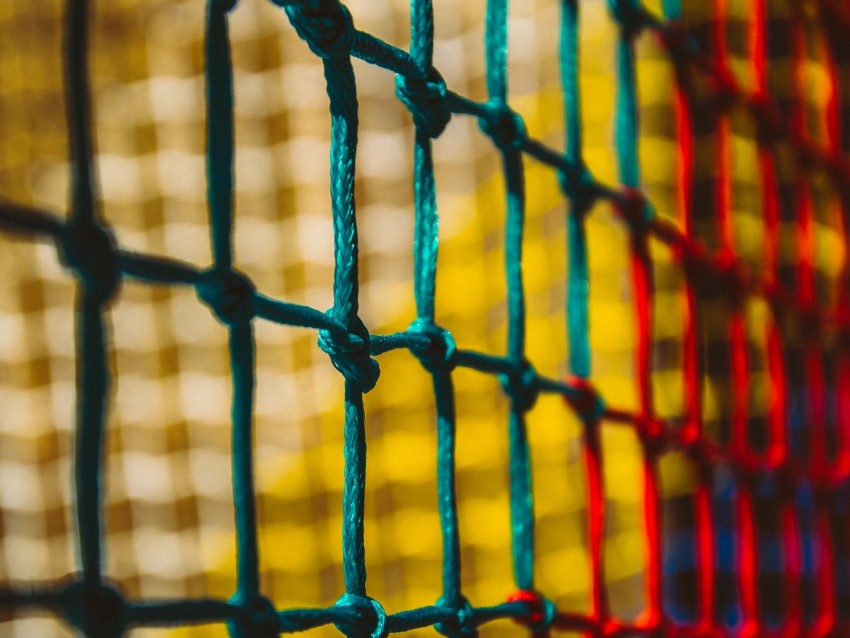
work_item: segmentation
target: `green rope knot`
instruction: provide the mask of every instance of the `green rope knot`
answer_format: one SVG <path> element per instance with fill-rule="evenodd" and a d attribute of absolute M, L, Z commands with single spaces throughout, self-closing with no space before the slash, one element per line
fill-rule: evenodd
<path fill-rule="evenodd" d="M 407 77 L 400 74 L 396 74 L 396 95 L 412 114 L 416 127 L 427 133 L 430 138 L 437 138 L 443 132 L 451 118 L 451 112 L 445 102 L 447 91 L 446 82 L 435 68 L 431 67 L 426 78 Z"/>
<path fill-rule="evenodd" d="M 228 621 L 227 626 L 231 638 L 277 638 L 281 632 L 280 621 L 274 606 L 269 599 L 261 595 L 257 595 L 248 600 L 243 600 L 238 594 L 232 598 L 231 602 L 238 606 L 241 613 L 234 619 Z"/>
<path fill-rule="evenodd" d="M 572 203 L 574 212 L 584 214 L 589 211 L 598 198 L 598 191 L 594 177 L 587 168 L 583 161 L 575 165 L 563 166 L 558 171 L 557 177 L 562 191 Z"/>
<path fill-rule="evenodd" d="M 356 32 L 351 14 L 347 7 L 339 2 L 328 0 L 317 1 L 296 6 L 286 6 L 285 10 L 292 24 L 300 38 L 306 41 L 312 52 L 324 59 L 340 58 L 348 56 L 354 43 Z"/>
<path fill-rule="evenodd" d="M 351 622 L 335 622 L 336 628 L 349 638 L 385 638 L 389 633 L 386 628 L 387 616 L 383 606 L 377 601 L 369 597 L 349 593 L 345 593 L 337 601 L 334 606 L 340 608 L 353 610 L 359 619 Z"/>
<path fill-rule="evenodd" d="M 114 237 L 109 230 L 93 222 L 80 220 L 70 223 L 58 237 L 58 249 L 60 261 L 76 273 L 86 289 L 100 304 L 104 304 L 112 298 L 118 289 L 121 280 L 118 259 Z"/>
<path fill-rule="evenodd" d="M 528 360 L 523 360 L 518 370 L 508 374 L 499 375 L 500 382 L 505 392 L 509 397 L 514 408 L 522 412 L 526 412 L 532 408 L 536 402 L 539 392 L 538 377 L 535 369 Z"/>
<path fill-rule="evenodd" d="M 196 293 L 200 300 L 208 306 L 222 323 L 231 326 L 249 322 L 254 316 L 255 287 L 248 277 L 238 271 L 213 268 L 199 274 L 195 284 Z"/>
<path fill-rule="evenodd" d="M 534 634 L 547 632 L 554 622 L 557 616 L 557 607 L 553 602 L 535 590 L 521 589 L 507 597 L 507 602 L 521 602 L 526 604 L 528 610 L 525 615 L 515 618 L 516 622 L 531 629 Z"/>
<path fill-rule="evenodd" d="M 127 622 L 125 601 L 121 593 L 113 586 L 100 582 L 76 581 L 67 586 L 61 594 L 65 619 L 88 638 L 121 638 L 124 634 Z"/>
<path fill-rule="evenodd" d="M 624 38 L 630 39 L 638 35 L 646 27 L 652 23 L 652 16 L 648 13 L 640 0 L 608 0 L 608 6 L 614 18 L 619 24 Z"/>
<path fill-rule="evenodd" d="M 440 371 L 450 371 L 455 367 L 456 343 L 450 332 L 434 324 L 431 320 L 419 318 L 410 325 L 409 332 L 427 337 L 430 342 L 424 347 L 414 346 L 410 349 L 427 370 L 432 373 Z"/>
<path fill-rule="evenodd" d="M 318 345 L 324 352 L 328 354 L 334 367 L 349 381 L 356 385 L 362 393 L 367 393 L 376 385 L 380 371 L 378 362 L 370 356 L 370 336 L 368 331 L 360 318 L 355 316 L 354 323 L 347 332 L 332 332 L 324 329 L 319 331 Z"/>
<path fill-rule="evenodd" d="M 512 110 L 503 100 L 493 99 L 484 104 L 487 115 L 479 119 L 479 126 L 493 141 L 499 149 L 505 152 L 519 150 L 525 142 L 527 135 L 526 127 L 520 115 Z"/>
<path fill-rule="evenodd" d="M 478 635 L 478 629 L 474 622 L 473 611 L 472 607 L 468 600 L 463 596 L 459 596 L 454 602 L 450 602 L 441 597 L 437 602 L 437 606 L 447 607 L 455 612 L 455 618 L 435 624 L 435 629 L 441 634 L 453 638 L 476 638 Z"/>

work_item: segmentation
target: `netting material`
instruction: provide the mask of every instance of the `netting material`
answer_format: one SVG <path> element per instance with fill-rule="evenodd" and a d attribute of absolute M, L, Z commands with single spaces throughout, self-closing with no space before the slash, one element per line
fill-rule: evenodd
<path fill-rule="evenodd" d="M 230 329 L 234 371 L 234 451 L 239 549 L 239 587 L 234 603 L 184 603 L 170 608 L 124 604 L 99 586 L 70 586 L 63 595 L 35 594 L 28 601 L 58 606 L 65 616 L 94 635 L 112 635 L 126 619 L 137 624 L 233 618 L 244 625 L 289 630 L 336 621 L 355 634 L 357 622 L 376 632 L 384 612 L 362 598 L 345 597 L 332 611 L 282 611 L 274 622 L 258 594 L 250 450 L 251 345 L 249 320 L 254 316 L 321 329 L 322 345 L 346 379 L 347 450 L 346 531 L 346 588 L 354 596 L 363 596 L 365 576 L 362 539 L 363 417 L 360 393 L 374 385 L 376 367 L 368 356 L 402 345 L 414 351 L 434 374 L 441 431 L 441 501 L 446 543 L 446 588 L 440 607 L 388 617 L 386 628 L 396 631 L 439 622 L 456 634 L 490 617 L 526 617 L 563 627 L 616 629 L 607 612 L 602 569 L 603 490 L 600 478 L 599 417 L 632 423 L 644 439 L 650 490 L 654 455 L 668 445 L 682 445 L 707 466 L 725 452 L 735 469 L 760 470 L 743 446 L 727 448 L 725 440 L 716 448 L 698 431 L 699 409 L 692 406 L 688 425 L 680 430 L 653 419 L 649 393 L 648 332 L 649 257 L 645 245 L 647 231 L 674 246 L 695 282 L 724 276 L 735 292 L 761 287 L 731 259 L 718 259 L 673 226 L 652 216 L 638 191 L 617 191 L 596 183 L 581 169 L 578 112 L 568 113 L 568 153 L 566 158 L 526 137 L 520 121 L 504 104 L 504 8 L 492 3 L 488 16 L 489 103 L 477 104 L 450 93 L 417 57 L 424 36 L 414 34 L 414 62 L 401 52 L 352 31 L 346 13 L 330 2 L 320 14 L 289 8 L 290 17 L 316 53 L 326 57 L 338 161 L 332 161 L 338 263 L 334 309 L 329 315 L 257 296 L 248 281 L 230 268 L 230 116 L 225 6 L 213 3 L 210 8 L 208 55 L 210 125 L 210 143 L 211 208 L 215 266 L 204 274 L 182 264 L 114 251 L 93 214 L 84 81 L 84 38 L 70 38 L 72 113 L 76 184 L 70 224 L 30 211 L 4 207 L 2 222 L 14 230 L 31 230 L 59 238 L 65 261 L 81 278 L 81 406 L 78 454 L 78 511 L 84 583 L 100 582 L 98 468 L 104 389 L 103 330 L 98 311 L 114 289 L 118 271 L 155 282 L 194 283 L 200 296 Z M 590 499 L 590 533 L 594 570 L 594 612 L 590 618 L 556 614 L 529 591 L 518 596 L 518 601 L 487 610 L 466 608 L 459 594 L 456 521 L 452 493 L 452 403 L 449 370 L 455 364 L 500 374 L 512 403 L 512 492 L 517 586 L 533 590 L 533 516 L 530 510 L 529 469 L 522 418 L 539 390 L 566 394 L 585 420 Z M 507 358 L 457 350 L 433 321 L 433 275 L 435 268 L 436 222 L 427 133 L 437 134 L 445 105 L 455 112 L 476 114 L 503 154 L 509 191 L 508 241 L 511 325 Z M 417 140 L 417 300 L 420 318 L 407 334 L 369 338 L 356 316 L 356 231 L 353 221 L 353 155 L 356 144 L 353 77 L 346 63 L 349 46 L 358 55 L 406 74 L 404 85 L 426 84 L 420 93 L 402 89 L 421 130 Z M 605 410 L 590 386 L 581 380 L 590 373 L 586 321 L 586 265 L 583 269 L 581 214 L 595 196 L 613 199 L 632 230 L 635 289 L 648 292 L 638 295 L 639 361 L 642 403 L 638 416 Z M 567 383 L 539 378 L 524 360 L 522 284 L 519 255 L 522 236 L 522 184 L 520 150 L 551 164 L 562 172 L 565 190 L 574 204 L 571 215 L 570 328 L 572 368 L 579 380 Z M 678 40 L 674 29 L 653 23 L 638 6 L 616 3 L 613 8 L 624 29 L 620 50 L 621 86 L 618 129 L 623 184 L 635 186 L 639 183 L 634 156 L 636 125 L 630 42 L 639 26 L 653 26 L 668 36 L 677 59 L 702 66 L 719 83 L 719 107 L 743 98 L 718 65 L 708 64 Z M 703 627 L 714 624 L 710 516 L 706 481 L 699 494 Z M 650 630 L 662 621 L 656 495 L 646 494 L 651 598 L 645 629 Z M 795 308 L 792 281 L 758 290 L 790 315 L 807 315 L 806 299 Z M 811 148 L 795 130 L 790 139 L 799 152 L 844 184 L 840 162 Z M 747 547 L 754 544 L 746 490 L 742 490 L 738 536 Z M 696 328 L 689 328 L 692 375 L 688 393 L 698 407 Z M 741 559 L 742 598 L 753 598 L 755 566 Z M 771 458 L 765 470 L 797 478 L 784 454 Z M 731 330 L 738 382 L 746 379 L 746 365 L 740 365 L 741 339 Z M 565 68 L 576 60 L 574 44 L 565 36 Z M 428 21 L 418 14 L 413 23 L 427 32 Z M 755 113 L 764 114 L 766 102 L 753 100 Z M 769 140 L 783 135 L 781 125 L 769 131 Z M 829 626 L 831 611 L 825 607 L 820 617 Z M 793 541 L 796 533 L 788 522 L 784 532 Z M 85 11 L 69 14 L 85 24 Z M 567 5 L 565 31 L 570 33 L 570 9 Z M 567 97 L 575 96 L 565 72 Z M 840 464 L 829 479 L 843 478 Z M 830 317 L 814 317 L 818 327 Z M 78 24 L 69 33 L 85 34 Z M 9 594 L 13 603 L 28 600 Z"/>

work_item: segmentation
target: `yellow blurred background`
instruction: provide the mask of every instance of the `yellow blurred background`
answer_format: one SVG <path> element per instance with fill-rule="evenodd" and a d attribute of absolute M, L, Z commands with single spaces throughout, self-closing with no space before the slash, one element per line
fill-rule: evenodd
<path fill-rule="evenodd" d="M 224 329 L 188 288 L 160 288 L 127 281 L 109 311 L 112 381 L 108 429 L 105 544 L 108 575 L 132 598 L 231 596 L 235 578 L 229 443 L 229 378 Z M 210 263 L 204 177 L 203 4 L 202 0 L 113 0 L 95 3 L 92 75 L 98 175 L 103 212 L 124 248 L 171 256 L 203 267 Z M 328 180 L 329 119 L 320 62 L 297 37 L 283 13 L 268 1 L 242 0 L 230 16 L 236 102 L 236 264 L 266 295 L 323 309 L 332 306 L 333 251 Z M 74 397 L 73 279 L 61 269 L 53 246 L 0 235 L 0 580 L 21 586 L 57 579 L 75 570 L 69 487 Z M 342 379 L 318 347 L 314 331 L 257 321 L 256 460 L 263 590 L 279 608 L 330 605 L 341 593 Z M 411 354 L 399 350 L 381 356 L 381 381 L 366 398 L 368 449 L 366 524 L 368 591 L 391 612 L 434 603 L 440 594 L 440 535 L 436 503 L 434 411 L 430 377 Z M 456 116 L 434 146 L 441 227 L 436 316 L 462 347 L 500 355 L 505 350 L 504 189 L 498 152 L 470 117 Z M 395 94 L 392 74 L 355 60 L 360 110 L 357 192 L 361 250 L 361 317 L 374 334 L 404 330 L 414 317 L 412 278 L 412 123 Z M 68 168 L 62 85 L 61 6 L 57 0 L 0 2 L 0 197 L 58 212 L 67 209 Z M 513 590 L 509 545 L 506 400 L 495 377 L 457 369 L 458 487 L 464 594 L 476 605 L 496 604 Z M 588 611 L 590 574 L 586 545 L 586 502 L 579 422 L 561 399 L 543 395 L 529 415 L 537 520 L 537 587 L 567 611 Z M 528 317 L 528 357 L 540 373 L 557 379 L 566 375 L 566 205 L 553 171 L 526 158 L 527 216 L 524 266 Z M 627 230 L 606 204 L 598 204 L 589 215 L 592 379 L 612 408 L 636 409 L 635 334 Z M 602 426 L 607 492 L 606 573 L 614 615 L 634 619 L 643 610 L 642 471 L 638 439 L 624 426 Z M 532 0 L 510 8 L 509 103 L 523 116 L 531 136 L 562 149 L 564 131 L 558 67 L 559 2 Z M 586 164 L 600 180 L 617 184 L 614 132 L 616 28 L 603 1 L 581 1 L 581 85 Z M 676 146 L 673 122 L 673 68 L 651 34 L 637 40 L 643 186 L 660 215 L 676 220 Z M 483 0 L 435 1 L 435 64 L 454 92 L 484 100 Z M 665 248 L 652 244 L 656 280 L 654 340 L 673 344 L 673 354 L 653 375 L 658 413 L 673 420 L 682 415 L 681 346 L 684 279 Z M 356 26 L 406 50 L 409 41 L 408 8 L 402 0 L 348 1 Z M 733 123 L 737 179 L 755 191 L 753 126 L 740 117 Z M 0 637 L 67 636 L 69 631 L 52 618 L 22 616 L 0 623 Z M 742 255 L 758 265 L 762 248 L 758 205 L 736 211 Z M 687 490 L 689 468 L 676 454 L 661 461 L 666 496 Z M 821 270 L 834 275 L 843 258 L 837 232 L 824 222 Z M 223 626 L 173 630 L 135 629 L 130 636 L 226 636 Z M 508 622 L 484 626 L 484 637 L 517 635 L 518 627 Z M 733 70 L 747 83 L 746 52 L 731 52 Z M 723 409 L 723 389 L 709 389 L 706 411 Z M 730 0 L 730 14 L 747 15 L 747 0 Z M 763 326 L 766 309 L 755 304 L 751 323 Z M 692 1 L 691 20 L 702 20 L 707 12 Z M 332 627 L 311 634 L 337 635 Z M 431 628 L 410 635 L 437 635 Z"/>

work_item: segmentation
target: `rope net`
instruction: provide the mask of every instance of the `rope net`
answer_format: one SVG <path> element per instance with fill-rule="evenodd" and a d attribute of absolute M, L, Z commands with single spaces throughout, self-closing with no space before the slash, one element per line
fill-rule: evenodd
<path fill-rule="evenodd" d="M 228 26 L 240 3 L 212 0 L 206 4 L 204 53 L 207 199 L 212 265 L 203 269 L 182 260 L 122 247 L 98 203 L 88 62 L 90 2 L 68 0 L 63 55 L 70 162 L 70 205 L 66 217 L 3 200 L 0 227 L 5 233 L 54 242 L 62 265 L 75 276 L 76 392 L 73 458 L 73 515 L 78 561 L 75 574 L 62 581 L 10 585 L 0 590 L 0 607 L 14 615 L 48 610 L 88 638 L 113 638 L 143 627 L 224 626 L 235 637 L 264 637 L 332 625 L 348 636 L 380 636 L 430 627 L 447 636 L 470 636 L 494 621 L 510 618 L 537 637 L 558 630 L 594 636 L 845 636 L 850 625 L 849 476 L 850 470 L 850 368 L 844 355 L 850 299 L 846 264 L 850 129 L 844 125 L 850 51 L 845 37 L 850 15 L 838 0 L 686 3 L 670 0 L 650 9 L 635 0 L 608 0 L 616 33 L 616 184 L 592 174 L 584 153 L 579 48 L 579 2 L 563 0 L 558 9 L 565 148 L 536 137 L 508 100 L 508 1 L 487 1 L 484 23 L 485 100 L 472 99 L 452 90 L 434 64 L 434 11 L 429 0 L 411 2 L 409 52 L 356 28 L 353 13 L 336 0 L 274 1 L 323 68 L 330 114 L 330 202 L 333 224 L 333 299 L 330 311 L 265 295 L 234 263 L 234 83 Z M 233 595 L 159 599 L 130 596 L 107 578 L 104 558 L 105 444 L 112 377 L 107 316 L 121 290 L 135 283 L 191 288 L 226 329 L 231 379 L 232 495 L 236 542 Z M 262 583 L 254 464 L 255 332 L 261 322 L 309 328 L 344 382 L 344 464 L 341 524 L 343 593 L 331 607 L 279 607 Z M 441 596 L 430 605 L 390 612 L 367 589 L 366 426 L 364 395 L 385 382 L 378 359 L 396 350 L 412 353 L 431 377 L 436 428 L 436 486 L 441 546 Z M 432 142 L 461 117 L 473 120 L 497 151 L 504 183 L 505 344 L 500 355 L 467 346 L 441 324 L 437 299 L 438 203 Z M 414 122 L 414 319 L 408 328 L 385 334 L 371 331 L 361 317 L 355 170 L 359 118 L 354 58 L 395 74 L 395 92 Z M 510 406 L 507 414 L 509 527 L 514 590 L 505 600 L 474 600 L 466 595 L 457 484 L 456 378 L 466 368 L 497 378 Z M 589 576 L 587 609 L 565 606 L 540 586 L 528 413 L 546 394 L 561 398 L 580 425 L 582 480 L 569 487 L 587 494 L 582 517 Z M 566 227 L 566 377 L 541 373 L 528 353 L 524 255 L 527 162 L 546 167 L 559 182 Z M 626 286 L 631 300 L 636 398 L 631 407 L 598 390 L 590 338 L 593 249 L 588 229 L 599 203 L 612 207 L 627 248 Z M 605 572 L 614 561 L 606 541 L 612 486 L 606 483 L 604 428 L 626 428 L 638 441 L 641 610 L 630 618 L 619 612 Z M 675 75 L 672 120 L 648 119 L 673 139 L 676 171 L 664 207 L 644 189 L 651 166 L 641 161 L 636 41 L 648 35 L 666 52 Z M 670 497 L 662 488 L 662 465 L 673 453 L 688 467 L 690 488 Z M 666 312 L 680 315 L 681 334 L 657 335 Z"/>

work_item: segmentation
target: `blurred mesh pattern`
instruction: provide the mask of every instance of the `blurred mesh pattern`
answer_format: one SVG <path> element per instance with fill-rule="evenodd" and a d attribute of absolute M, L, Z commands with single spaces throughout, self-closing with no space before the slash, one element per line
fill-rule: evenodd
<path fill-rule="evenodd" d="M 230 597 L 235 586 L 227 333 L 189 288 L 156 287 L 127 280 L 107 314 L 112 390 L 107 422 L 105 573 L 131 599 Z M 204 128 L 204 2 L 197 0 L 115 0 L 95 3 L 91 74 L 97 165 L 103 214 L 123 248 L 181 259 L 202 268 L 210 263 Z M 321 64 L 271 2 L 243 0 L 229 16 L 235 92 L 235 263 L 265 295 L 322 309 L 332 306 L 333 252 L 328 172 L 330 125 Z M 797 291 L 802 232 L 812 271 L 811 303 L 830 312 L 837 307 L 846 249 L 839 193 L 821 172 L 806 177 L 809 224 L 800 230 L 795 210 L 777 211 L 779 240 L 772 249 L 757 127 L 747 102 L 726 106 L 718 124 L 714 76 L 688 72 L 693 94 L 691 164 L 683 169 L 681 103 L 676 80 L 683 74 L 652 32 L 636 39 L 642 188 L 660 219 L 678 224 L 712 251 L 735 256 L 756 275 L 775 270 L 782 286 Z M 69 481 L 74 413 L 74 284 L 51 246 L 0 234 L 0 580 L 20 589 L 62 579 L 76 570 Z M 342 379 L 316 344 L 316 331 L 256 321 L 257 379 L 255 426 L 261 587 L 277 608 L 330 606 L 344 590 L 341 547 L 343 474 Z M 768 302 L 758 296 L 734 312 L 716 286 L 696 300 L 700 336 L 688 335 L 688 274 L 668 244 L 649 238 L 653 280 L 650 384 L 656 415 L 672 428 L 684 427 L 697 410 L 708 440 L 729 443 L 737 414 L 745 413 L 748 446 L 768 451 L 775 395 L 770 349 L 774 319 Z M 436 494 L 433 390 L 429 376 L 407 351 L 381 355 L 382 380 L 366 398 L 368 455 L 365 533 L 369 591 L 390 613 L 433 604 L 440 594 L 441 544 Z M 502 353 L 508 324 L 503 270 L 504 188 L 498 153 L 471 118 L 455 117 L 434 145 L 441 239 L 436 304 L 438 320 L 465 349 Z M 403 332 L 415 316 L 413 292 L 413 135 L 410 115 L 395 95 L 392 74 L 355 59 L 360 116 L 356 193 L 360 234 L 361 316 L 373 334 Z M 34 0 L 0 4 L 0 199 L 51 211 L 67 211 L 69 172 L 62 78 L 62 2 Z M 766 90 L 813 143 L 832 145 L 829 64 L 844 78 L 847 64 L 829 45 L 820 10 L 830 2 L 767 2 L 770 41 L 764 78 L 754 69 L 750 1 L 683 2 L 683 29 L 747 91 Z M 496 377 L 458 368 L 454 375 L 458 418 L 457 479 L 464 594 L 475 604 L 494 604 L 512 590 L 505 423 L 510 408 Z M 590 615 L 594 582 L 587 529 L 588 501 L 581 421 L 560 397 L 543 394 L 527 416 L 534 475 L 537 535 L 536 586 L 562 610 Z M 592 379 L 598 394 L 623 414 L 641 410 L 629 230 L 608 201 L 599 201 L 587 215 Z M 527 356 L 540 374 L 561 379 L 568 373 L 565 297 L 567 258 L 566 204 L 553 171 L 528 160 L 524 273 L 528 322 Z M 647 619 L 644 445 L 635 429 L 604 420 L 600 427 L 605 488 L 604 575 L 611 616 L 626 625 Z M 559 149 L 565 134 L 557 47 L 561 2 L 538 0 L 510 8 L 509 99 L 534 138 Z M 619 183 L 614 133 L 617 28 L 604 2 L 582 2 L 580 34 L 584 159 L 597 180 Z M 695 621 L 700 578 L 694 545 L 699 465 L 678 450 L 659 456 L 668 612 L 683 622 Z M 485 101 L 484 0 L 435 2 L 435 63 L 452 91 Z M 756 530 L 764 545 L 759 581 L 763 616 L 781 623 L 783 562 L 778 488 L 767 479 L 754 490 Z M 814 401 L 805 371 L 836 377 L 839 360 L 829 334 L 815 358 L 790 327 L 784 330 L 789 430 L 802 432 Z M 406 50 L 409 40 L 409 4 L 393 0 L 356 0 L 347 3 L 358 28 Z M 817 617 L 814 523 L 811 489 L 799 493 L 801 599 L 809 617 Z M 735 559 L 717 552 L 717 594 L 718 623 L 734 626 L 741 615 Z M 47 615 L 3 610 L 0 637 L 67 636 L 69 630 Z M 721 468 L 713 485 L 718 546 L 735 538 L 735 481 Z M 792 144 L 776 146 L 776 190 L 795 188 L 800 165 Z M 223 624 L 179 629 L 132 629 L 130 636 L 226 636 Z M 699 406 L 688 403 L 688 348 L 699 350 L 703 383 Z M 736 338 L 746 352 L 746 392 L 738 392 L 732 343 Z M 519 626 L 505 619 L 481 627 L 483 636 L 518 635 Z M 835 556 L 847 563 L 837 518 Z M 671 4 L 657 1 L 646 7 L 661 17 Z M 846 444 L 832 418 L 832 447 Z M 337 635 L 325 626 L 314 635 Z"/>

